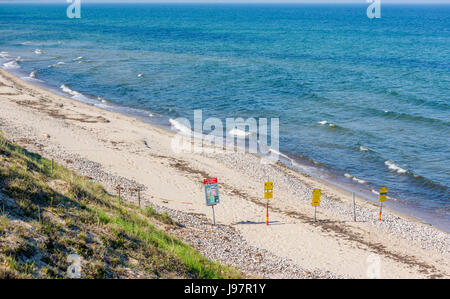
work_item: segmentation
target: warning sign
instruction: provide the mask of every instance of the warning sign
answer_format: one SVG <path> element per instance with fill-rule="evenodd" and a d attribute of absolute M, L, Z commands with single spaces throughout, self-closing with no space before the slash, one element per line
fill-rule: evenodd
<path fill-rule="evenodd" d="M 265 193 L 264 194 L 264 198 L 267 199 L 272 199 L 273 197 L 273 182 L 271 181 L 267 181 L 269 182 L 265 182 L 264 189 Z"/>
<path fill-rule="evenodd" d="M 381 187 L 380 190 L 379 197 L 379 201 L 381 202 L 385 202 L 387 199 L 388 188 L 386 187 Z"/>
<path fill-rule="evenodd" d="M 218 183 L 217 178 L 212 178 L 214 179 L 204 179 L 205 190 L 205 194 L 206 204 L 209 206 L 213 206 L 219 203 L 219 191 L 217 181 Z"/>
<path fill-rule="evenodd" d="M 320 206 L 321 190 L 319 189 L 314 189 L 313 192 L 312 206 L 316 207 Z"/>

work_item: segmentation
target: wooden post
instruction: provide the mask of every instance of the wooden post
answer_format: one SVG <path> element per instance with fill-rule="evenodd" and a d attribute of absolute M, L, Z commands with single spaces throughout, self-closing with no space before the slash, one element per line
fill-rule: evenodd
<path fill-rule="evenodd" d="M 121 200 L 121 189 L 122 189 L 120 185 L 116 185 L 118 186 L 115 186 L 115 188 L 118 192 L 118 199 L 120 203 Z"/>
<path fill-rule="evenodd" d="M 140 194 L 140 190 L 138 190 L 138 199 L 139 209 L 141 206 L 141 201 Z"/>
<path fill-rule="evenodd" d="M 53 175 L 54 161 L 54 159 L 52 159 L 51 162 L 51 174 Z"/>
<path fill-rule="evenodd" d="M 352 192 L 353 204 L 353 210 L 354 218 L 354 222 L 356 222 L 356 207 L 355 194 L 356 193 Z"/>

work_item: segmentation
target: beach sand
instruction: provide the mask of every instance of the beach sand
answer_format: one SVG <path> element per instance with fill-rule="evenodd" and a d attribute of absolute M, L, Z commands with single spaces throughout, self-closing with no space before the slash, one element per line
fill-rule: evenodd
<path fill-rule="evenodd" d="M 392 278 L 450 278 L 449 234 L 404 214 L 384 208 L 382 222 L 378 221 L 379 206 L 357 196 L 357 222 L 353 221 L 351 193 L 305 174 L 295 172 L 280 163 L 266 164 L 257 156 L 240 152 L 214 153 L 175 153 L 170 146 L 175 133 L 127 116 L 115 113 L 59 96 L 0 69 L 0 127 L 5 137 L 32 151 L 37 152 L 103 184 L 114 194 L 114 185 L 121 184 L 125 189 L 122 193 L 125 199 L 136 201 L 136 197 L 129 189 L 134 185 L 141 185 L 143 202 L 168 211 L 184 226 L 173 233 L 190 243 L 208 257 L 237 267 L 252 277 L 287 278 L 307 277 Z M 221 202 L 215 209 L 217 226 L 210 225 L 212 218 L 211 208 L 205 205 L 203 182 L 204 177 L 218 177 Z M 270 226 L 265 225 L 265 201 L 263 197 L 263 184 L 268 175 L 274 182 L 274 199 L 270 201 Z M 314 222 L 314 210 L 311 204 L 312 188 L 322 189 L 322 200 L 317 212 L 318 222 Z"/>

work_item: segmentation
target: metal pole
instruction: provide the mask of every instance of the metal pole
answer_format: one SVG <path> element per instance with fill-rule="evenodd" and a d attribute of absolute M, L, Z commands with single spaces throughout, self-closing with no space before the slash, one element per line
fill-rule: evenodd
<path fill-rule="evenodd" d="M 213 219 L 213 225 L 216 225 L 215 218 L 215 216 L 214 205 L 212 205 Z"/>
<path fill-rule="evenodd" d="M 380 206 L 379 221 L 381 221 L 382 212 L 382 208 L 383 204 L 381 201 Z"/>
<path fill-rule="evenodd" d="M 51 174 L 53 175 L 54 162 L 53 158 L 51 161 Z"/>
<path fill-rule="evenodd" d="M 267 199 L 266 204 L 266 226 L 270 225 L 269 224 L 269 199 Z M 267 182 L 271 181 L 270 180 L 270 178 L 268 175 L 267 177 Z"/>
<path fill-rule="evenodd" d="M 356 193 L 352 192 L 353 204 L 354 220 L 356 223 L 356 207 L 355 194 Z"/>
<path fill-rule="evenodd" d="M 316 222 L 316 205 L 314 208 L 314 222 Z"/>

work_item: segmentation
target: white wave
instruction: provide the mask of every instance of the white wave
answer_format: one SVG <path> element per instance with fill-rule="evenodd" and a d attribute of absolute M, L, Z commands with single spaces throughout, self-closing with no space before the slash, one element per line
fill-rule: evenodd
<path fill-rule="evenodd" d="M 365 184 L 368 183 L 364 180 L 358 178 L 347 173 L 345 173 L 344 176 L 353 180 L 361 184 Z"/>
<path fill-rule="evenodd" d="M 269 148 L 269 151 L 279 156 L 283 157 L 291 162 L 294 162 L 294 160 L 293 160 L 286 155 L 272 148 Z"/>
<path fill-rule="evenodd" d="M 257 134 L 254 132 L 249 132 L 235 128 L 233 128 L 233 129 L 229 131 L 229 134 L 238 138 L 246 138 L 248 136 L 252 136 Z"/>
<path fill-rule="evenodd" d="M 104 103 L 108 103 L 108 101 L 104 98 L 102 96 L 98 96 L 97 98 L 100 102 Z"/>
<path fill-rule="evenodd" d="M 319 121 L 318 124 L 323 125 L 324 125 L 328 124 L 330 128 L 331 127 L 336 127 L 336 125 L 332 123 L 330 123 L 326 120 L 322 120 L 324 121 Z"/>
<path fill-rule="evenodd" d="M 394 163 L 388 160 L 386 162 L 385 160 L 385 165 L 388 166 L 389 169 L 398 173 L 403 174 L 407 172 L 408 171 L 400 167 Z"/>
<path fill-rule="evenodd" d="M 63 91 L 67 93 L 72 94 L 74 91 L 70 89 L 67 85 L 64 84 L 59 87 L 63 90 Z"/>
<path fill-rule="evenodd" d="M 19 69 L 20 67 L 20 66 L 17 62 L 16 60 L 13 60 L 3 64 L 4 68 L 7 69 Z"/>
<path fill-rule="evenodd" d="M 9 53 L 7 52 L 4 51 L 0 52 L 0 58 L 1 58 L 5 59 L 10 58 Z"/>
<path fill-rule="evenodd" d="M 60 65 L 64 65 L 66 63 L 64 62 L 58 62 L 55 64 L 47 66 L 50 68 L 55 67 Z"/>
<path fill-rule="evenodd" d="M 136 76 L 139 78 L 140 78 L 144 75 L 141 73 Z"/>
<path fill-rule="evenodd" d="M 360 151 L 369 151 L 369 149 L 365 147 L 361 146 L 359 148 Z"/>
<path fill-rule="evenodd" d="M 43 82 L 45 82 L 36 78 L 36 72 L 38 71 L 34 70 L 36 71 L 31 72 L 28 77 L 23 77 L 21 78 L 28 81 L 32 81 Z"/>
<path fill-rule="evenodd" d="M 32 81 L 36 81 L 43 82 L 43 81 L 36 78 L 36 73 L 39 71 L 35 70 L 31 72 L 28 77 L 24 77 L 23 79 Z"/>
<path fill-rule="evenodd" d="M 42 54 L 42 50 L 41 49 L 37 49 L 33 52 L 38 55 Z"/>
<path fill-rule="evenodd" d="M 82 56 L 80 56 L 78 57 L 72 60 L 77 61 L 81 60 L 85 57 Z"/>
<path fill-rule="evenodd" d="M 169 121 L 173 128 L 179 131 L 184 134 L 191 135 L 193 131 L 192 132 L 191 128 L 183 124 L 177 120 L 173 119 L 169 119 Z"/>
<path fill-rule="evenodd" d="M 353 177 L 352 179 L 357 182 L 361 184 L 365 184 L 368 183 L 364 180 L 360 179 L 356 177 Z"/>
<path fill-rule="evenodd" d="M 26 41 L 19 44 L 24 45 L 28 45 L 45 46 L 49 46 L 60 45 L 64 43 L 61 41 L 56 41 L 42 42 L 38 42 Z"/>
<path fill-rule="evenodd" d="M 88 101 L 89 99 L 81 93 L 73 90 L 68 87 L 68 86 L 64 84 L 59 87 L 63 90 L 62 91 L 70 95 L 74 99 L 82 101 Z"/>

